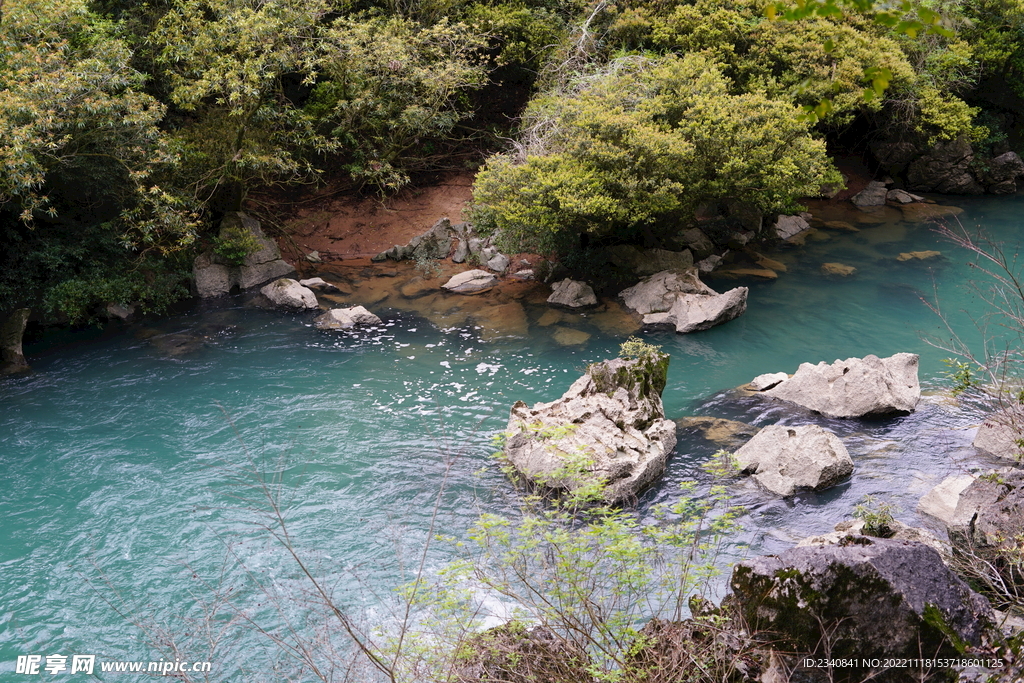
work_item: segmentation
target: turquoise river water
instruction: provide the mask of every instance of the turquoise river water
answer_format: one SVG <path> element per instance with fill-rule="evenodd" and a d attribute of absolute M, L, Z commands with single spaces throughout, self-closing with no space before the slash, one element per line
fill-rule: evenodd
<path fill-rule="evenodd" d="M 350 599 L 372 607 L 374 597 L 348 576 L 371 576 L 375 586 L 395 585 L 408 576 L 396 563 L 394 537 L 413 550 L 423 540 L 449 455 L 456 455 L 442 499 L 440 528 L 457 536 L 484 510 L 514 514 L 514 492 L 491 460 L 490 437 L 504 427 L 511 402 L 552 400 L 561 394 L 589 362 L 614 356 L 621 341 L 580 319 L 574 325 L 592 335 L 583 346 L 560 347 L 537 321 L 545 307 L 529 305 L 530 337 L 484 342 L 473 327 L 440 329 L 414 314 L 381 307 L 382 327 L 335 336 L 312 329 L 309 316 L 261 310 L 234 298 L 203 305 L 150 325 L 159 335 L 202 332 L 207 342 L 191 353 L 169 355 L 130 328 L 106 334 L 83 332 L 27 348 L 34 372 L 0 383 L 0 680 L 32 680 L 14 673 L 18 655 L 94 653 L 101 659 L 160 659 L 137 628 L 112 609 L 121 595 L 130 614 L 192 615 L 203 578 L 234 574 L 236 554 L 275 583 L 298 581 L 294 569 L 251 523 L 245 498 L 253 492 L 236 480 L 251 459 L 264 472 L 283 472 L 283 498 L 296 542 Z M 692 335 L 648 334 L 673 356 L 664 401 L 668 417 L 709 414 L 758 424 L 818 422 L 839 433 L 857 465 L 851 480 L 826 492 L 782 500 L 760 492 L 749 481 L 733 485 L 733 495 L 746 511 L 728 559 L 782 550 L 804 536 L 828 531 L 868 494 L 900 506 L 899 518 L 910 524 L 929 524 L 914 511 L 919 497 L 949 474 L 991 465 L 970 446 L 980 409 L 943 398 L 947 353 L 925 344 L 921 335 L 943 335 L 942 324 L 920 299 L 937 300 L 964 337 L 979 343 L 971 318 L 985 312 L 969 285 L 968 257 L 924 225 L 889 222 L 852 231 L 826 230 L 802 247 L 786 247 L 771 255 L 789 267 L 776 281 L 740 281 L 751 288 L 747 314 L 723 326 Z M 903 351 L 918 352 L 925 398 L 915 414 L 885 421 L 826 420 L 759 400 L 737 398 L 727 391 L 764 372 L 794 371 L 799 363 Z M 1024 197 L 964 200 L 962 220 L 1015 247 Z M 679 481 L 703 476 L 698 466 L 716 449 L 710 443 L 683 438 L 662 482 L 644 494 L 640 508 L 673 499 Z M 822 276 L 818 265 L 832 260 L 857 267 L 856 276 L 835 279 Z M 897 253 L 937 248 L 944 256 L 925 262 L 896 262 Z M 236 680 L 242 661 L 218 661 L 214 680 Z M 436 544 L 427 567 L 435 570 L 450 558 L 443 544 Z M 190 659 L 205 659 L 204 652 L 184 652 Z M 720 291 L 732 283 L 710 280 Z"/>

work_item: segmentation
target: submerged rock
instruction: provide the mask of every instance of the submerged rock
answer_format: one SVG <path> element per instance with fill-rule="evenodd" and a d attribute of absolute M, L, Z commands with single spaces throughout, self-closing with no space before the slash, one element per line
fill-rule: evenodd
<path fill-rule="evenodd" d="M 836 361 L 831 365 L 821 362 L 816 365 L 802 363 L 794 375 L 773 388 L 763 392 L 767 396 L 791 402 L 827 416 L 841 418 L 890 415 L 913 412 L 920 398 L 920 389 L 918 377 L 918 355 L 908 353 L 899 353 L 883 360 L 873 355 Z"/>
<path fill-rule="evenodd" d="M 459 273 L 449 279 L 449 281 L 443 285 L 443 288 L 452 292 L 464 294 L 473 294 L 482 292 L 492 288 L 497 284 L 497 279 L 493 274 L 483 270 L 476 269 Z"/>
<path fill-rule="evenodd" d="M 569 279 L 565 279 L 552 285 L 552 293 L 547 299 L 547 303 L 572 308 L 579 308 L 597 305 L 598 301 L 593 289 L 586 283 Z"/>
<path fill-rule="evenodd" d="M 856 273 L 857 269 L 854 267 L 839 263 L 830 262 L 821 264 L 821 272 L 826 275 L 845 277 L 850 276 Z"/>
<path fill-rule="evenodd" d="M 766 489 L 781 496 L 792 496 L 800 489 L 821 490 L 835 485 L 850 475 L 854 470 L 853 462 L 841 440 L 829 431 L 815 425 L 801 426 L 772 425 L 762 429 L 745 445 L 735 452 L 736 461 L 744 472 L 753 474 L 755 480 Z"/>
<path fill-rule="evenodd" d="M 655 352 L 636 359 L 616 359 L 592 364 L 561 398 L 551 403 L 538 403 L 531 408 L 519 400 L 511 409 L 504 452 L 510 463 L 526 478 L 548 488 L 573 491 L 599 482 L 603 487 L 603 496 L 609 503 L 631 499 L 663 473 L 666 460 L 676 443 L 675 424 L 665 419 L 661 396 L 666 382 L 669 356 Z"/>
<path fill-rule="evenodd" d="M 798 547 L 780 553 L 742 562 L 734 567 L 730 584 L 735 594 L 729 599 L 753 631 L 770 632 L 782 641 L 778 644 L 799 653 L 820 653 L 824 645 L 830 658 L 864 660 L 878 658 L 959 657 L 956 640 L 977 647 L 994 624 L 994 614 L 986 599 L 978 595 L 946 567 L 937 551 L 924 544 L 907 541 L 856 536 L 834 545 Z M 906 680 L 907 669 L 896 669 L 894 681 Z M 868 680 L 863 675 L 849 680 Z M 846 668 L 844 676 L 855 673 Z"/>
<path fill-rule="evenodd" d="M 720 447 L 729 450 L 735 450 L 742 446 L 758 433 L 759 428 L 737 421 L 707 416 L 693 416 L 676 419 L 677 428 L 683 431 L 697 431 L 702 437 Z"/>
<path fill-rule="evenodd" d="M 373 325 L 382 323 L 381 319 L 362 306 L 356 306 L 348 308 L 331 309 L 314 320 L 314 325 L 317 329 L 328 330 L 349 329 L 358 325 Z"/>
<path fill-rule="evenodd" d="M 319 307 L 315 294 L 308 288 L 304 287 L 294 280 L 287 278 L 282 278 L 261 288 L 260 292 L 276 306 L 299 309 L 314 309 Z"/>
<path fill-rule="evenodd" d="M 915 260 L 927 260 L 939 257 L 941 256 L 941 252 L 934 250 L 926 250 L 922 251 L 908 252 L 900 253 L 897 257 L 897 261 L 903 262 Z"/>

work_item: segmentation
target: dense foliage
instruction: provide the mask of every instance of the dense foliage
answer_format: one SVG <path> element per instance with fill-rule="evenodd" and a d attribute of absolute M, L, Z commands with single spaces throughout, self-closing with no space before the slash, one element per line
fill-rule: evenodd
<path fill-rule="evenodd" d="M 188 262 L 198 245 L 209 246 L 219 213 L 241 206 L 250 192 L 283 184 L 316 183 L 328 173 L 366 191 L 395 192 L 421 170 L 465 167 L 515 138 L 514 148 L 489 159 L 477 185 L 476 206 L 481 221 L 534 248 L 566 249 L 582 234 L 613 241 L 649 240 L 671 224 L 686 223 L 697 205 L 728 199 L 767 213 L 794 208 L 796 199 L 836 180 L 823 146 L 846 135 L 898 137 L 922 145 L 963 137 L 992 149 L 1016 143 L 1013 124 L 1024 109 L 1021 38 L 1023 7 L 1015 0 L 969 0 L 912 5 L 861 0 L 818 0 L 768 6 L 763 0 L 593 1 L 574 0 L 161 0 L 135 4 L 119 0 L 6 0 L 0 18 L 0 309 L 47 303 L 53 313 L 87 321 L 101 304 L 137 302 L 155 310 L 186 293 Z"/>

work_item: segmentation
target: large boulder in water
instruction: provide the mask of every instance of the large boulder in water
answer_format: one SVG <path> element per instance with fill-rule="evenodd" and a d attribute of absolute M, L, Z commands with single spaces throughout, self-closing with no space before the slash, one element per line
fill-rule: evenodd
<path fill-rule="evenodd" d="M 733 319 L 745 311 L 748 291 L 744 286 L 719 294 L 700 281 L 696 268 L 682 271 L 662 271 L 621 292 L 620 296 L 627 307 L 643 316 L 643 322 L 647 325 L 670 325 L 680 333 L 704 330 Z"/>
<path fill-rule="evenodd" d="M 792 496 L 800 489 L 821 490 L 835 485 L 850 475 L 854 468 L 853 462 L 841 440 L 830 432 L 816 425 L 800 426 L 771 425 L 762 429 L 747 443 L 735 452 L 735 457 L 741 469 L 754 475 L 754 479 L 767 490 L 782 496 Z"/>
<path fill-rule="evenodd" d="M 883 360 L 873 355 L 836 361 L 830 365 L 822 361 L 817 365 L 803 362 L 792 377 L 763 392 L 767 396 L 791 402 L 827 416 L 843 418 L 903 414 L 914 411 L 920 398 L 920 388 L 918 376 L 918 355 L 909 353 L 898 353 Z"/>
<path fill-rule="evenodd" d="M 837 544 L 796 547 L 777 555 L 759 557 L 736 565 L 730 581 L 734 595 L 729 599 L 754 632 L 771 632 L 781 647 L 799 653 L 814 653 L 834 659 L 855 659 L 858 664 L 866 659 L 959 657 L 956 641 L 977 646 L 995 622 L 991 606 L 945 566 L 940 555 L 928 545 L 908 541 L 855 536 Z M 908 680 L 900 677 L 887 679 L 883 676 L 872 680 Z M 907 670 L 893 672 L 906 677 Z M 848 680 L 868 680 L 862 676 Z M 841 671 L 845 678 L 851 671 Z"/>
<path fill-rule="evenodd" d="M 319 307 L 315 294 L 308 288 L 304 287 L 294 280 L 287 278 L 282 278 L 261 288 L 260 292 L 275 305 L 287 308 L 302 309 L 314 309 Z"/>
<path fill-rule="evenodd" d="M 547 298 L 547 303 L 572 308 L 578 308 L 594 306 L 598 303 L 594 290 L 585 282 L 569 279 L 565 279 L 552 285 L 552 294 Z"/>
<path fill-rule="evenodd" d="M 330 310 L 314 320 L 314 325 L 317 329 L 330 330 L 349 329 L 358 325 L 376 325 L 382 323 L 381 319 L 362 306 L 355 306 L 348 308 L 338 308 Z"/>
<path fill-rule="evenodd" d="M 572 491 L 596 483 L 603 485 L 603 494 L 608 503 L 629 500 L 663 473 L 666 460 L 676 443 L 675 423 L 665 418 L 661 395 L 666 383 L 669 356 L 653 351 L 632 359 L 619 358 L 592 364 L 561 398 L 551 403 L 538 403 L 531 408 L 519 400 L 511 409 L 504 452 L 510 463 L 525 477 L 548 488 Z"/>

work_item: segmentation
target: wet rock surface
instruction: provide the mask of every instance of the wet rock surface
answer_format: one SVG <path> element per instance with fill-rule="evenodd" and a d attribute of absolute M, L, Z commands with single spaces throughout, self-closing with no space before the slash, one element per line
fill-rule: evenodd
<path fill-rule="evenodd" d="M 786 497 L 791 496 L 801 489 L 821 490 L 838 484 L 853 472 L 854 464 L 841 440 L 830 432 L 816 425 L 796 426 L 771 425 L 763 428 L 747 443 L 735 452 L 735 458 L 742 471 L 750 474 L 764 488 L 773 493 Z"/>

